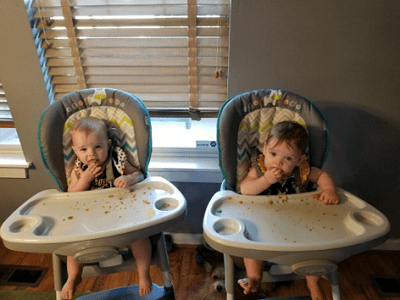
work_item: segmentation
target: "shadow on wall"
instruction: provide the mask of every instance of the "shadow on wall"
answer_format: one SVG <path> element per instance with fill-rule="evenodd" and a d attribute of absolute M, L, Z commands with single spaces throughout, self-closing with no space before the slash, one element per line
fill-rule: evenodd
<path fill-rule="evenodd" d="M 400 238 L 400 203 L 398 199 L 400 192 L 400 129 L 379 117 L 357 107 L 339 103 L 318 102 L 318 106 L 324 114 L 329 124 L 331 139 L 330 153 L 324 169 L 332 175 L 338 186 L 356 195 L 374 206 L 387 216 L 392 226 L 390 237 Z"/>

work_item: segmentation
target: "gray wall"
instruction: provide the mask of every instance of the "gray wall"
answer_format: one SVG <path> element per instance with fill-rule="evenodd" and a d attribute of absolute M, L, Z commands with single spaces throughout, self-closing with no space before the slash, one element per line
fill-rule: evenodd
<path fill-rule="evenodd" d="M 229 96 L 259 88 L 286 89 L 304 96 L 318 105 L 327 118 L 331 131 L 331 151 L 325 168 L 334 178 L 339 186 L 361 197 L 385 213 L 392 223 L 391 237 L 400 237 L 399 203 L 396 196 L 400 194 L 399 157 L 397 153 L 400 145 L 400 106 L 399 102 L 400 76 L 400 42 L 398 35 L 400 28 L 400 2 L 396 0 L 368 0 L 362 1 L 324 0 L 232 0 L 232 16 L 229 85 Z M 0 179 L 1 223 L 16 208 L 34 194 L 42 190 L 57 187 L 41 163 L 36 140 L 36 129 L 40 114 L 48 104 L 44 83 L 38 75 L 38 64 L 23 7 L 22 0 L 2 0 L 0 6 L 0 39 L 0 76 L 7 93 L 26 157 L 35 165 L 29 172 L 29 179 Z M 189 211 L 185 222 L 176 228 L 177 232 L 201 232 L 202 214 L 212 194 L 220 187 L 216 184 L 191 183 L 175 183 L 188 199 Z M 19 36 L 17 43 L 11 36 Z"/>
<path fill-rule="evenodd" d="M 330 0 L 326 1 L 314 0 L 233 0 L 230 53 L 229 92 L 231 96 L 243 92 L 261 88 L 285 89 L 302 95 L 317 104 L 327 118 L 331 133 L 331 150 L 324 169 L 332 175 L 339 186 L 355 194 L 373 205 L 384 213 L 389 219 L 392 226 L 391 237 L 400 238 L 400 205 L 398 199 L 400 192 L 400 51 L 400 2 L 396 0 L 351 0 Z"/>
<path fill-rule="evenodd" d="M 0 179 L 0 198 L 1 202 L 0 221 L 2 222 L 21 204 L 39 191 L 57 187 L 54 181 L 44 167 L 41 161 L 36 139 L 38 122 L 41 113 L 49 104 L 44 82 L 42 77 L 40 77 L 41 71 L 23 1 L 4 0 L 0 2 L 0 76 L 14 119 L 27 162 L 33 162 L 33 166 L 29 171 L 29 179 Z"/>

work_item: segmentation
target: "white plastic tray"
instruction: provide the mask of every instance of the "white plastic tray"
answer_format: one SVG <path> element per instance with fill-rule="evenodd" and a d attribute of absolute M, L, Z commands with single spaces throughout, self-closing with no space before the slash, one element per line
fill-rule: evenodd
<path fill-rule="evenodd" d="M 132 241 L 137 238 L 154 234 L 163 231 L 166 227 L 174 224 L 184 217 L 186 210 L 186 201 L 182 194 L 171 183 L 160 177 L 150 177 L 145 180 L 127 189 L 114 188 L 101 190 L 70 193 L 65 193 L 54 190 L 47 190 L 37 194 L 20 206 L 1 226 L 1 237 L 5 245 L 10 249 L 29 252 L 56 253 L 70 255 L 76 251 L 89 247 L 102 245 L 123 246 L 128 235 L 128 239 Z M 117 241 L 119 236 L 123 241 Z"/>
<path fill-rule="evenodd" d="M 214 247 L 223 252 L 230 252 L 229 248 L 234 249 L 236 255 L 241 248 L 244 256 L 250 250 L 263 251 L 276 251 L 285 252 L 329 250 L 341 248 L 364 243 L 386 235 L 390 229 L 390 225 L 386 217 L 376 209 L 361 199 L 339 188 L 340 205 L 324 205 L 312 198 L 316 192 L 283 196 L 247 196 L 228 191 L 223 191 L 216 193 L 210 202 L 206 210 L 203 226 L 205 238 Z M 223 245 L 222 249 L 218 249 L 218 245 Z"/>

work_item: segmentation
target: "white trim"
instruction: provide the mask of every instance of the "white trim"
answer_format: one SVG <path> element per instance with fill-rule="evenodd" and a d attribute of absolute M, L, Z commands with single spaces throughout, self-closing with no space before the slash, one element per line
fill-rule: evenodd
<path fill-rule="evenodd" d="M 375 250 L 380 250 L 399 251 L 400 249 L 400 239 L 398 238 L 391 238 L 387 240 L 382 244 L 372 249 Z"/>
<path fill-rule="evenodd" d="M 0 178 L 28 178 L 28 169 L 31 165 L 31 163 L 26 161 L 21 147 L 20 145 L 0 145 Z"/>
<path fill-rule="evenodd" d="M 3 166 L 0 166 L 0 178 L 28 178 L 28 169 L 26 168 L 7 168 Z"/>
<path fill-rule="evenodd" d="M 164 233 L 172 236 L 173 243 L 179 245 L 199 245 L 204 243 L 203 234 L 185 233 L 180 233 L 166 232 Z M 371 250 L 392 251 L 399 251 L 400 249 L 400 239 L 396 238 L 391 238 L 381 245 L 374 248 Z"/>
<path fill-rule="evenodd" d="M 203 234 L 183 233 L 164 232 L 164 234 L 172 236 L 172 240 L 174 244 L 181 245 L 199 245 L 204 243 Z"/>
<path fill-rule="evenodd" d="M 223 179 L 219 166 L 217 149 L 180 148 L 172 148 L 168 149 L 162 148 L 156 148 L 153 152 L 149 167 L 149 173 L 153 176 L 160 176 L 172 182 L 196 182 L 217 183 L 221 183 Z"/>

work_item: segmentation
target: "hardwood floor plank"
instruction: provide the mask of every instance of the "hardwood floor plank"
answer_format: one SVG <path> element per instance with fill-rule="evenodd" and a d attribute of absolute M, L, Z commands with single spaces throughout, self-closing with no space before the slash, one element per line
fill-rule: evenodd
<path fill-rule="evenodd" d="M 339 280 L 342 300 L 391 300 L 400 299 L 400 297 L 385 297 L 378 295 L 371 278 L 375 276 L 400 277 L 400 251 L 367 251 L 353 256 L 339 263 Z M 225 299 L 225 294 L 212 293 L 210 277 L 203 265 L 197 264 L 195 259 L 196 247 L 191 245 L 178 245 L 169 255 L 171 275 L 177 300 L 212 300 Z M 9 250 L 0 242 L 0 264 L 34 266 L 38 266 L 49 269 L 38 287 L 0 286 L 0 290 L 54 291 L 52 260 L 51 254 L 27 253 Z M 85 278 L 77 288 L 77 292 L 84 291 L 99 291 L 124 286 L 138 284 L 138 274 L 135 270 L 104 276 Z M 303 295 L 309 295 L 305 280 L 299 280 L 286 285 L 280 286 L 271 292 L 268 297 Z M 158 267 L 151 266 L 151 275 L 153 282 L 161 286 L 163 282 L 162 274 Z M 255 296 L 244 296 L 238 287 L 234 297 L 238 300 L 253 300 Z M 222 263 L 223 259 L 222 255 L 217 253 L 216 260 Z M 330 284 L 326 281 L 322 283 L 325 288 L 330 289 Z"/>

